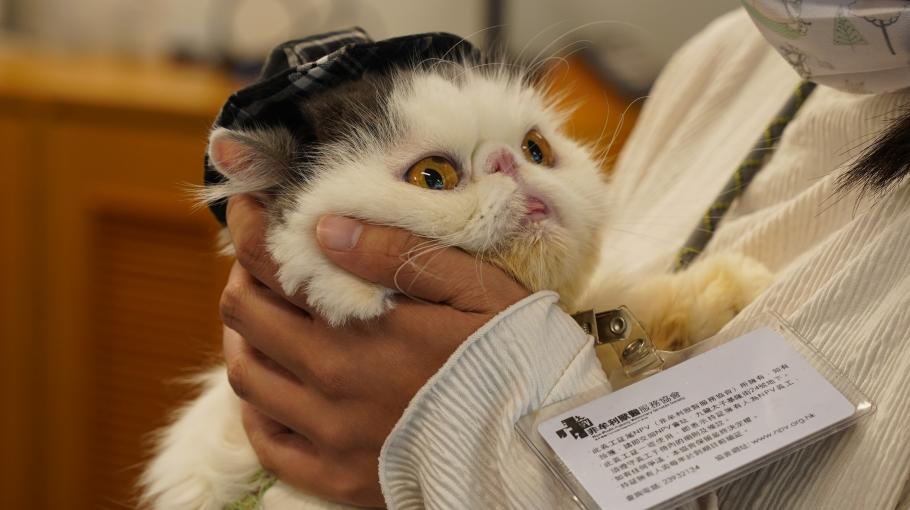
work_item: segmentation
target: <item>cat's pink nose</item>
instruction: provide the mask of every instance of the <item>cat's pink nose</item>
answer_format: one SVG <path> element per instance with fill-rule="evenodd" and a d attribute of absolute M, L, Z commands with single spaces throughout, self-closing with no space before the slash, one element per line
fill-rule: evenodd
<path fill-rule="evenodd" d="M 514 156 L 510 151 L 504 149 L 493 153 L 490 157 L 490 163 L 489 167 L 492 173 L 500 172 L 506 175 L 512 176 L 516 175 L 516 164 Z"/>

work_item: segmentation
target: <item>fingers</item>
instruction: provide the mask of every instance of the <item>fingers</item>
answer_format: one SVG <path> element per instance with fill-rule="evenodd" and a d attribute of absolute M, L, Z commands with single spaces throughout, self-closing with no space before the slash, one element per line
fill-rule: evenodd
<path fill-rule="evenodd" d="M 438 303 L 446 303 L 462 311 L 489 312 L 491 308 L 500 309 L 526 296 L 528 292 L 498 268 L 478 261 L 472 256 L 457 248 L 444 247 L 400 229 L 373 225 L 338 216 L 323 216 L 317 226 L 317 238 L 325 255 L 341 268 L 368 280 L 417 298 Z"/>
<path fill-rule="evenodd" d="M 239 334 L 227 328 L 224 332 L 224 354 L 226 359 L 228 380 L 235 393 L 240 398 L 277 422 L 308 438 L 318 445 L 331 445 L 332 451 L 350 451 L 361 445 L 368 438 L 348 430 L 342 417 L 352 414 L 343 403 L 322 393 L 319 387 L 300 380 L 275 363 L 259 354 L 247 344 Z"/>
<path fill-rule="evenodd" d="M 237 195 L 229 199 L 227 209 L 227 224 L 235 250 L 237 259 L 243 267 L 259 281 L 276 293 L 287 298 L 290 302 L 310 312 L 305 295 L 301 294 L 290 296 L 285 295 L 281 286 L 277 279 L 278 268 L 268 251 L 265 242 L 266 220 L 264 207 L 252 197 L 247 195 Z"/>
<path fill-rule="evenodd" d="M 275 277 L 277 273 L 277 267 L 269 256 L 265 246 L 264 234 L 266 225 L 264 207 L 253 198 L 245 195 L 232 196 L 228 203 L 227 210 L 227 223 L 235 249 L 237 257 L 245 269 L 255 276 L 257 280 L 271 288 L 281 290 Z"/>
<path fill-rule="evenodd" d="M 244 428 L 262 466 L 283 481 L 314 495 L 332 501 L 367 507 L 384 507 L 384 502 L 378 481 L 378 461 L 373 453 L 365 452 L 344 455 L 340 458 L 333 454 L 318 451 L 306 438 L 292 432 L 250 406 L 244 405 L 242 414 Z"/>
<path fill-rule="evenodd" d="M 269 289 L 257 284 L 256 279 L 235 261 L 228 278 L 228 281 L 221 295 L 220 310 L 223 324 L 237 332 L 256 349 L 271 358 L 278 361 L 288 370 L 298 375 L 307 370 L 305 361 L 308 353 L 316 354 L 324 347 L 323 343 L 329 340 L 322 335 L 317 334 L 313 324 L 315 319 L 304 311 L 289 303 Z"/>
<path fill-rule="evenodd" d="M 352 391 L 358 382 L 355 377 L 350 377 L 351 347 L 342 340 L 350 336 L 357 337 L 357 331 L 332 330 L 322 321 L 307 314 L 276 295 L 268 289 L 254 283 L 254 278 L 235 262 L 221 298 L 221 314 L 224 325 L 238 333 L 252 348 L 273 360 L 298 378 L 306 381 L 324 394 L 333 397 L 344 398 Z"/>
<path fill-rule="evenodd" d="M 247 344 L 239 334 L 229 328 L 224 328 L 223 339 L 223 350 L 226 363 L 228 380 L 235 394 L 243 400 L 266 412 L 274 419 L 298 432 L 305 434 L 311 432 L 297 422 L 293 410 L 302 403 L 294 402 L 302 397 L 306 400 L 313 400 L 312 391 L 308 391 L 288 372 L 275 363 L 259 354 Z"/>

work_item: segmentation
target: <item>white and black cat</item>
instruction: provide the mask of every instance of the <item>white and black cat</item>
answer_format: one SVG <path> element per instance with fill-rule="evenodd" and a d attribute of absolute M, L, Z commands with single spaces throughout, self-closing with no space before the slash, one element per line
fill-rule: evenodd
<path fill-rule="evenodd" d="M 611 190 L 591 151 L 569 138 L 562 129 L 565 118 L 531 81 L 511 67 L 483 65 L 460 59 L 426 65 L 402 66 L 384 73 L 365 73 L 360 79 L 334 87 L 291 107 L 301 109 L 317 142 L 301 147 L 292 129 L 281 127 L 239 130 L 217 128 L 211 133 L 208 155 L 213 166 L 226 178 L 224 183 L 206 190 L 206 200 L 216 200 L 242 192 L 257 192 L 266 200 L 269 217 L 267 246 L 280 268 L 278 277 L 287 294 L 305 290 L 309 303 L 333 325 L 377 317 L 392 308 L 395 290 L 368 283 L 333 266 L 321 253 L 315 238 L 315 226 L 321 215 L 332 213 L 399 227 L 475 254 L 502 267 L 532 291 L 557 290 L 567 311 L 593 307 L 604 310 L 625 303 L 637 314 L 660 348 L 679 347 L 711 335 L 767 286 L 772 276 L 758 263 L 734 254 L 709 257 L 677 275 L 656 275 L 630 287 L 622 281 L 589 282 L 584 279 L 598 262 L 603 230 L 610 220 Z M 144 478 L 146 500 L 156 509 L 219 509 L 246 493 L 259 466 L 242 430 L 238 403 L 221 368 L 206 377 L 203 394 L 182 411 L 175 423 L 163 432 L 159 449 Z M 266 508 L 330 508 L 334 507 L 279 483 L 267 491 Z"/>

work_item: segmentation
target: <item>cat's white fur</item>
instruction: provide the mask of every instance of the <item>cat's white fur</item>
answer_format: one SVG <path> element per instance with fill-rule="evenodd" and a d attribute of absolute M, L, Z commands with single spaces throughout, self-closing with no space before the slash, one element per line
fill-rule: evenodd
<path fill-rule="evenodd" d="M 315 175 L 292 204 L 267 232 L 268 249 L 280 266 L 279 280 L 287 293 L 305 290 L 310 303 L 333 324 L 375 317 L 391 309 L 393 291 L 364 281 L 333 266 L 321 253 L 314 238 L 317 218 L 330 212 L 399 227 L 471 251 L 506 268 L 530 288 L 559 290 L 567 310 L 578 306 L 586 275 L 596 262 L 602 228 L 609 220 L 609 188 L 591 154 L 560 131 L 563 120 L 538 91 L 509 76 L 466 71 L 457 81 L 432 73 L 413 73 L 389 96 L 390 114 L 405 121 L 406 131 L 390 148 L 369 135 L 322 149 Z M 221 368 L 203 377 L 202 395 L 181 411 L 175 423 L 161 434 L 159 449 L 143 478 L 145 500 L 157 509 L 219 509 L 246 493 L 259 464 L 242 431 L 238 403 Z M 737 255 L 725 255 L 704 260 L 683 273 L 658 277 L 621 289 L 615 281 L 593 289 L 585 300 L 601 309 L 627 303 L 651 326 L 651 332 L 693 341 L 711 335 L 770 283 L 770 274 L 758 263 Z M 208 199 L 263 187 L 269 180 L 269 167 L 237 143 L 236 134 L 216 128 L 210 142 L 210 157 L 229 180 Z M 462 185 L 451 191 L 425 190 L 407 183 L 402 177 L 410 165 L 426 155 L 444 155 L 459 161 Z M 265 502 L 268 509 L 337 508 L 279 483 L 268 491 Z M 548 140 L 557 158 L 553 169 L 526 161 L 519 144 L 530 128 L 537 128 Z M 545 201 L 553 214 L 540 222 L 525 223 L 525 197 L 529 192 Z M 514 176 L 492 170 L 491 155 L 509 151 L 518 165 Z M 271 133 L 273 139 L 287 134 Z"/>

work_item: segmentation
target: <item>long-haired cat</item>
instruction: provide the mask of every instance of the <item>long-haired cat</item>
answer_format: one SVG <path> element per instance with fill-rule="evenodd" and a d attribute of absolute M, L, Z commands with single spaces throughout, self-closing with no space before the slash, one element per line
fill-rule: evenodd
<path fill-rule="evenodd" d="M 370 73 L 287 107 L 301 109 L 317 141 L 302 147 L 290 126 L 238 130 L 216 128 L 211 134 L 207 156 L 226 181 L 207 191 L 207 200 L 217 200 L 241 192 L 257 192 L 266 202 L 268 214 L 267 248 L 280 267 L 278 278 L 287 294 L 305 290 L 309 303 L 333 326 L 377 317 L 393 307 L 395 290 L 374 285 L 336 268 L 319 252 L 314 229 L 320 216 L 329 213 L 400 227 L 448 246 L 458 247 L 504 268 L 531 291 L 546 289 L 557 291 L 566 310 L 627 304 L 640 316 L 659 348 L 680 347 L 714 333 L 768 284 L 771 277 L 761 265 L 735 254 L 708 258 L 681 274 L 656 276 L 632 287 L 620 282 L 586 282 L 598 258 L 602 230 L 610 222 L 611 190 L 591 152 L 565 135 L 562 128 L 565 118 L 530 79 L 506 66 L 478 65 L 466 59 L 419 62 L 382 73 Z M 182 410 L 175 423 L 162 433 L 158 452 L 144 476 L 145 498 L 157 509 L 218 509 L 249 492 L 251 479 L 260 468 L 242 429 L 238 403 L 221 368 L 206 377 L 202 395 Z M 267 508 L 330 507 L 279 482 L 267 492 Z"/>

